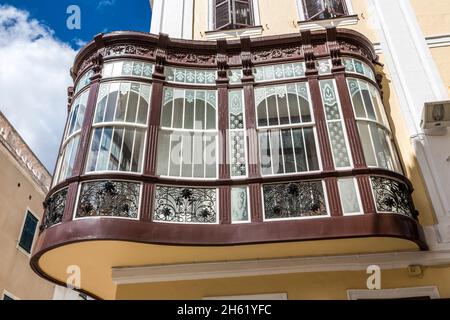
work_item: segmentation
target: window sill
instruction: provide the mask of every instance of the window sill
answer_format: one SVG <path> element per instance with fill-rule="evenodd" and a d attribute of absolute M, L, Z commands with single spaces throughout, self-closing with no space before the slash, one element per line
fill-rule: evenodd
<path fill-rule="evenodd" d="M 230 39 L 234 39 L 246 36 L 258 36 L 262 35 L 263 30 L 263 26 L 256 26 L 254 27 L 245 28 L 239 29 L 226 30 L 206 31 L 205 33 L 205 37 L 207 40 Z"/>
<path fill-rule="evenodd" d="M 358 15 L 352 15 L 348 16 L 336 18 L 310 21 L 298 21 L 297 24 L 300 30 L 310 30 L 312 31 L 325 29 L 329 27 L 334 27 L 352 25 L 356 25 L 359 20 Z"/>

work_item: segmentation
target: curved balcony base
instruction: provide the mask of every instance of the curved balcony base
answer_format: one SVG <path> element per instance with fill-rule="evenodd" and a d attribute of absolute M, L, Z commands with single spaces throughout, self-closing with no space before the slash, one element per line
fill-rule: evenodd
<path fill-rule="evenodd" d="M 43 277 L 59 284 L 65 284 L 67 277 L 67 268 L 74 265 L 81 268 L 81 288 L 90 295 L 104 299 L 114 299 L 116 287 L 111 278 L 111 269 L 115 267 L 226 261 L 351 254 L 398 251 L 427 250 L 422 229 L 415 220 L 400 215 L 382 214 L 357 216 L 259 223 L 236 225 L 191 225 L 163 224 L 119 219 L 97 218 L 77 220 L 57 225 L 44 231 L 39 239 L 36 251 L 30 262 L 34 270 Z"/>

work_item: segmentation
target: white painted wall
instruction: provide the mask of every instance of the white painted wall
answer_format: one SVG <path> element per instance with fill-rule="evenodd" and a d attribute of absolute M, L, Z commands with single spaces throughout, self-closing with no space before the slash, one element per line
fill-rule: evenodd
<path fill-rule="evenodd" d="M 388 67 L 391 73 L 392 81 L 408 126 L 410 137 L 435 210 L 438 223 L 436 227 L 438 241 L 450 243 L 450 133 L 443 136 L 433 136 L 425 135 L 420 127 L 421 117 L 424 103 L 442 100 L 448 100 L 448 92 L 440 76 L 409 0 L 367 0 L 369 7 L 370 17 L 381 41 L 381 47 Z"/>
<path fill-rule="evenodd" d="M 191 39 L 193 38 L 193 20 L 194 0 L 153 0 L 152 11 L 152 19 L 150 32 L 154 34 L 164 33 L 174 38 Z"/>

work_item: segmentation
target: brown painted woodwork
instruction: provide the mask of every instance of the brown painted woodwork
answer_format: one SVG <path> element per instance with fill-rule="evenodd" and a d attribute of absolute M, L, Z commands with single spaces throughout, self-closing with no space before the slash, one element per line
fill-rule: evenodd
<path fill-rule="evenodd" d="M 342 216 L 343 214 L 342 205 L 341 205 L 339 189 L 338 188 L 337 178 L 330 177 L 332 178 L 326 178 L 325 180 L 326 190 L 328 197 L 328 198 L 329 209 L 331 216 L 335 217 Z"/>
<path fill-rule="evenodd" d="M 370 176 L 366 175 L 362 176 L 357 176 L 357 180 L 361 198 L 362 202 L 363 209 L 366 214 L 372 214 L 376 213 L 375 202 L 374 203 L 373 193 L 370 180 Z"/>
<path fill-rule="evenodd" d="M 166 35 L 156 35 L 134 32 L 116 32 L 98 36 L 80 51 L 75 60 L 72 74 L 76 83 L 86 70 L 93 68 L 96 73 L 92 80 L 76 163 L 75 174 L 53 188 L 49 195 L 65 187 L 69 188 L 63 222 L 43 231 L 37 245 L 37 252 L 32 258 L 32 266 L 35 271 L 48 278 L 39 268 L 38 261 L 40 256 L 48 250 L 70 243 L 89 240 L 119 240 L 153 244 L 213 246 L 363 237 L 395 237 L 414 241 L 422 249 L 427 249 L 422 229 L 416 220 L 397 214 L 376 214 L 375 206 L 369 176 L 379 175 L 404 181 L 412 193 L 412 186 L 409 180 L 401 174 L 382 169 L 366 167 L 343 68 L 340 64 L 340 57 L 345 56 L 361 59 L 372 67 L 378 60 L 371 42 L 357 31 L 329 29 L 325 31 L 304 31 L 300 34 L 293 34 L 215 42 L 171 39 Z M 167 65 L 189 68 L 212 69 L 218 71 L 219 78 L 214 86 L 175 84 L 169 86 L 197 89 L 218 89 L 219 132 L 219 180 L 166 179 L 156 175 L 156 158 L 158 134 L 165 82 L 164 69 Z M 308 81 L 312 99 L 312 107 L 316 125 L 323 171 L 319 172 L 262 177 L 260 170 L 254 88 L 268 83 L 255 83 L 252 70 L 255 66 L 305 60 L 307 67 L 306 77 L 302 79 L 274 81 L 268 84 Z M 104 173 L 84 174 L 83 167 L 88 153 L 92 122 L 100 83 L 117 79 L 138 81 L 152 84 L 151 110 L 148 121 L 147 143 L 143 174 L 118 173 Z M 71 221 L 75 206 L 78 187 L 85 180 L 117 180 L 141 181 L 143 185 L 139 220 L 113 219 L 83 219 Z M 216 187 L 218 191 L 219 225 L 194 225 L 168 224 L 152 222 L 154 192 L 156 184 L 199 187 Z M 278 182 L 324 180 L 331 217 L 322 218 L 264 222 L 262 184 Z M 336 79 L 355 169 L 335 171 L 318 79 Z M 248 163 L 248 178 L 231 181 L 228 154 L 228 88 L 242 88 L 244 95 L 247 137 Z M 156 64 L 152 80 L 127 77 L 100 79 L 101 64 L 105 61 L 125 58 L 142 60 Z M 339 177 L 355 177 L 356 175 L 365 215 L 343 217 L 337 182 Z M 231 190 L 232 186 L 248 186 L 249 191 L 251 224 L 231 224 Z M 315 66 L 315 60 L 330 57 L 333 62 L 333 74 L 319 76 Z M 230 66 L 242 68 L 244 76 L 241 84 L 229 85 L 226 72 Z M 351 74 L 357 79 L 362 75 Z"/>

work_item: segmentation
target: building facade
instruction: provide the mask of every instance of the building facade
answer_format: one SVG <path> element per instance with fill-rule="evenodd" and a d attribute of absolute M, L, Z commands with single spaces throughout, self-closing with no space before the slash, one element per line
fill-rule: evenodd
<path fill-rule="evenodd" d="M 448 58 L 450 50 L 450 4 L 434 0 L 425 5 L 420 0 L 312 0 L 267 1 L 263 0 L 153 0 L 151 33 L 119 32 L 100 34 L 80 51 L 72 69 L 74 88 L 69 88 L 69 114 L 51 190 L 46 199 L 46 214 L 31 265 L 38 274 L 59 284 L 67 283 L 67 269 L 76 267 L 80 290 L 102 299 L 212 299 L 217 298 L 342 299 L 424 297 L 450 297 L 449 239 L 450 150 L 447 129 L 425 131 L 421 122 L 425 104 L 448 100 L 450 77 Z M 377 272 L 381 268 L 381 288 L 368 290 L 367 271 Z M 446 121 L 444 102 L 432 112 L 436 122 Z"/>
<path fill-rule="evenodd" d="M 43 215 L 42 204 L 49 189 L 51 178 L 50 174 L 35 156 L 4 115 L 0 111 L 0 175 L 2 179 L 2 191 L 0 195 L 0 243 L 0 251 L 2 255 L 0 262 L 0 299 L 45 300 L 52 299 L 55 285 L 37 276 L 30 268 L 30 257 L 36 241 L 39 225 Z"/>

